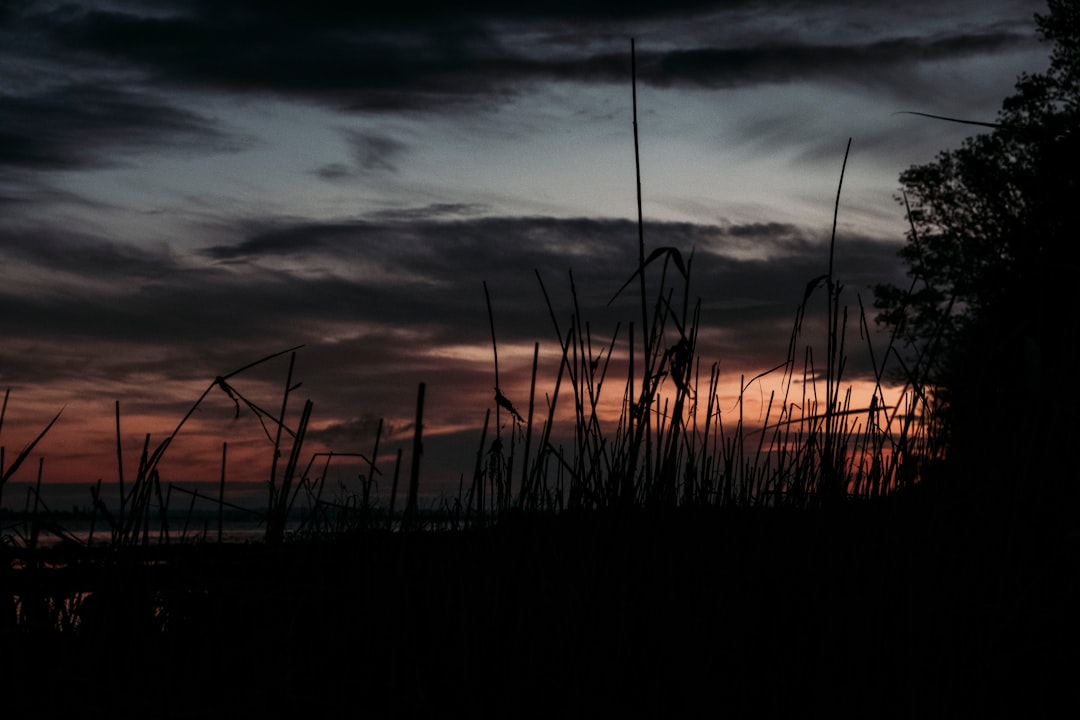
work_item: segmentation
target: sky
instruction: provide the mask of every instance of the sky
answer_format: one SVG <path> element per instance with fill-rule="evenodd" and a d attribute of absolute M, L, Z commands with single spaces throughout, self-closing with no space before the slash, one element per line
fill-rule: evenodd
<path fill-rule="evenodd" d="M 602 346 L 640 312 L 632 292 L 607 303 L 636 268 L 638 251 L 631 48 L 635 42 L 642 207 L 646 248 L 674 246 L 691 262 L 690 294 L 702 302 L 699 354 L 704 367 L 719 362 L 729 403 L 745 379 L 783 362 L 795 312 L 808 281 L 825 272 L 838 183 L 849 138 L 836 235 L 836 271 L 851 310 L 871 305 L 873 284 L 905 281 L 896 252 L 906 238 L 897 175 L 972 135 L 972 126 L 929 120 L 907 110 L 990 122 L 1021 72 L 1045 69 L 1049 50 L 1035 34 L 1033 16 L 1045 6 L 1028 0 L 872 0 L 375 3 L 209 1 L 68 3 L 5 0 L 0 11 L 0 390 L 11 389 L 0 434 L 9 462 L 59 411 L 63 412 L 14 479 L 33 480 L 41 456 L 44 482 L 116 481 L 116 405 L 119 401 L 124 468 L 130 479 L 147 433 L 153 446 L 169 435 L 215 378 L 296 345 L 291 418 L 308 398 L 314 403 L 306 451 L 371 452 L 380 420 L 384 421 L 378 464 L 389 474 L 397 447 L 409 457 L 418 386 L 425 382 L 423 478 L 427 489 L 452 488 L 471 471 L 495 381 L 485 283 L 495 324 L 501 390 L 519 406 L 527 403 L 534 344 L 541 343 L 537 406 L 553 390 L 560 348 L 538 275 L 562 328 L 570 321 L 572 275 L 581 314 Z M 215 388 L 184 425 L 158 469 L 169 482 L 216 479 L 228 441 L 227 477 L 235 481 L 265 481 L 272 447 L 256 417 Z M 290 361 L 287 353 L 229 379 L 238 392 L 261 407 L 279 409 Z M 862 388 L 873 372 L 869 362 L 852 357 L 847 379 Z M 356 477 L 346 466 L 337 483 Z"/>

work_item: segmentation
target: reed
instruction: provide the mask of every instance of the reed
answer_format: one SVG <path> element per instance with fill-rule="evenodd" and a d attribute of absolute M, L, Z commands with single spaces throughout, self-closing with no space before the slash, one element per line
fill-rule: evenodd
<path fill-rule="evenodd" d="M 486 505 L 485 482 L 499 489 L 503 478 L 520 471 L 522 479 L 512 506 L 529 511 L 549 512 L 641 507 L 655 509 L 713 505 L 743 507 L 788 505 L 802 507 L 884 496 L 917 482 L 924 468 L 941 458 L 944 448 L 934 434 L 934 405 L 925 364 L 916 369 L 902 368 L 906 383 L 892 404 L 885 398 L 886 361 L 899 358 L 893 334 L 883 352 L 875 353 L 862 299 L 858 297 L 858 324 L 874 373 L 874 390 L 865 403 L 856 404 L 846 380 L 849 307 L 843 303 L 844 287 L 835 274 L 836 233 L 844 175 L 851 147 L 849 138 L 841 166 L 825 273 L 808 281 L 796 310 L 786 360 L 740 384 L 735 425 L 726 424 L 719 403 L 719 364 L 713 362 L 703 389 L 697 343 L 702 301 L 689 299 L 693 254 L 686 259 L 677 247 L 657 247 L 646 255 L 638 168 L 638 266 L 608 304 L 637 281 L 642 311 L 640 343 L 635 345 L 635 323 L 628 323 L 627 376 L 621 390 L 621 411 L 614 425 L 598 413 L 622 324 L 597 349 L 590 324 L 584 320 L 572 271 L 569 275 L 569 323 L 564 329 L 539 271 L 536 277 L 562 353 L 538 450 L 531 455 L 536 370 L 534 361 L 525 454 L 519 471 L 502 454 L 500 411 L 507 408 L 516 423 L 522 419 L 501 391 L 493 305 L 487 284 L 483 283 L 494 352 L 496 433 L 487 465 L 481 462 L 489 421 L 485 425 L 465 513 L 481 519 L 507 506 L 501 501 Z M 748 427 L 743 419 L 744 395 L 752 384 L 780 372 L 780 392 L 771 391 L 761 427 Z M 824 292 L 824 360 L 819 368 L 812 343 L 804 339 L 804 321 L 817 315 L 810 304 L 822 288 Z M 552 445 L 559 395 L 569 394 L 575 420 L 559 434 L 571 440 L 568 449 Z M 634 156 L 639 146 L 634 89 Z M 648 296 L 646 277 L 651 271 L 653 294 Z"/>
<path fill-rule="evenodd" d="M 698 339 L 702 302 L 690 296 L 694 255 L 668 245 L 647 250 L 641 204 L 640 166 L 636 168 L 638 223 L 637 265 L 608 301 L 609 306 L 636 285 L 642 322 L 618 323 L 609 338 L 597 338 L 581 304 L 573 271 L 568 272 L 568 306 L 563 321 L 538 270 L 535 276 L 557 340 L 560 358 L 545 417 L 535 410 L 540 342 L 535 342 L 526 418 L 504 393 L 499 363 L 494 304 L 486 282 L 483 288 L 491 334 L 494 370 L 494 426 L 489 436 L 492 408 L 487 410 L 470 484 L 463 484 L 453 504 L 444 499 L 442 513 L 454 527 L 483 528 L 510 511 L 540 513 L 705 507 L 809 506 L 885 496 L 911 486 L 946 452 L 935 422 L 937 407 L 928 379 L 933 347 L 912 368 L 904 364 L 892 336 L 883 351 L 874 349 L 862 299 L 858 298 L 857 326 L 874 372 L 874 389 L 866 402 L 857 402 L 846 382 L 849 307 L 844 301 L 844 286 L 834 272 L 843 177 L 852 143 L 849 139 L 840 172 L 825 273 L 808 281 L 795 312 L 785 360 L 740 384 L 733 418 L 720 404 L 720 363 L 698 355 Z M 151 513 L 156 510 L 159 543 L 170 543 L 169 504 L 175 485 L 162 480 L 160 462 L 187 421 L 215 388 L 256 417 L 272 445 L 265 520 L 267 544 L 281 544 L 298 496 L 308 501 L 296 536 L 310 539 L 371 528 L 382 430 L 381 419 L 370 457 L 348 452 L 314 453 L 304 470 L 299 463 L 313 407 L 307 400 L 294 428 L 287 422 L 292 394 L 302 385 L 294 379 L 297 346 L 272 354 L 214 379 L 169 434 L 155 446 L 147 433 L 133 480 L 124 475 L 120 402 L 115 403 L 118 510 L 106 509 L 99 486 L 91 489 L 94 525 L 100 517 L 110 527 L 112 544 L 123 547 L 150 544 Z M 249 399 L 234 384 L 235 376 L 285 354 L 290 356 L 278 412 L 272 414 Z M 425 383 L 419 384 L 408 490 L 398 529 L 420 528 L 419 489 Z M 358 457 L 367 464 L 359 495 L 324 498 L 327 469 L 333 457 Z M 745 395 L 756 382 L 778 375 L 781 387 L 770 392 L 762 422 L 750 427 L 743 417 Z M 0 491 L 58 419 L 60 412 L 5 468 L 0 444 Z M 808 317 L 823 318 L 823 358 L 803 330 Z M 905 382 L 896 399 L 886 399 L 884 382 L 893 360 Z M 393 529 L 402 454 L 399 448 L 385 527 Z M 223 444 L 220 491 L 217 500 L 219 542 L 222 537 L 226 451 Z M 600 409 L 617 392 L 618 416 L 607 417 Z M 321 478 L 311 475 L 313 463 L 325 457 Z M 639 146 L 634 88 L 634 158 Z M 626 363 L 625 377 L 615 378 L 617 363 Z M 504 437 L 503 413 L 509 414 L 510 432 Z M 5 393 L 0 418 L 1 430 L 9 393 Z M 824 312 L 814 305 L 823 289 Z M 179 537 L 186 541 L 189 529 L 186 519 Z M 190 494 L 189 516 L 198 495 Z M 557 412 L 569 402 L 571 414 Z M 292 441 L 283 466 L 283 448 Z"/>

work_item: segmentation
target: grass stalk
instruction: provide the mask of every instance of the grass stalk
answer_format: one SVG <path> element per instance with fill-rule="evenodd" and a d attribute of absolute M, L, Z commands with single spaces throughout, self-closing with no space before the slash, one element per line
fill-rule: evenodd
<path fill-rule="evenodd" d="M 225 491 L 228 442 L 223 442 L 222 447 L 221 469 L 219 487 L 218 518 L 218 525 L 217 534 L 219 545 L 223 542 L 224 509 L 225 505 L 224 495 Z"/>
<path fill-rule="evenodd" d="M 422 453 L 422 440 L 423 412 L 426 387 L 425 383 L 420 383 L 418 388 L 412 457 L 411 462 L 410 481 L 406 506 L 402 523 L 402 529 L 411 530 L 415 529 L 418 517 L 418 494 L 420 471 L 420 461 Z"/>
<path fill-rule="evenodd" d="M 530 383 L 530 389 L 525 438 L 525 444 L 522 463 L 521 481 L 518 494 L 518 507 L 520 508 L 521 502 L 529 493 L 529 464 L 534 418 L 536 381 L 538 366 L 539 342 L 535 342 Z"/>
<path fill-rule="evenodd" d="M 486 412 L 480 443 L 476 455 L 476 461 L 472 486 L 466 504 L 466 524 L 468 524 L 474 501 L 476 506 L 477 524 L 482 526 L 484 511 L 484 473 L 483 459 L 491 412 L 489 407 Z"/>
<path fill-rule="evenodd" d="M 394 511 L 398 488 L 399 479 L 403 453 L 402 449 L 398 447 L 395 464 L 388 510 L 387 517 L 387 531 L 393 530 Z"/>
<path fill-rule="evenodd" d="M 120 401 L 116 399 L 115 404 L 116 449 L 117 457 L 117 469 L 118 489 L 120 498 L 119 521 L 123 525 L 125 512 L 125 498 L 122 445 L 120 414 Z"/>

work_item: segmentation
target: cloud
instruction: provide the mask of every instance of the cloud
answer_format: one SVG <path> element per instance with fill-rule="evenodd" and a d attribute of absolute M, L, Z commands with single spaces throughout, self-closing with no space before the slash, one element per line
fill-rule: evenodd
<path fill-rule="evenodd" d="M 396 172 L 395 159 L 407 149 L 406 144 L 390 136 L 349 130 L 346 134 L 352 149 L 352 153 L 358 169 L 370 171 L 372 170 Z"/>
<path fill-rule="evenodd" d="M 190 0 L 153 8 L 136 2 L 112 2 L 107 10 L 81 5 L 53 6 L 35 3 L 8 5 L 0 27 L 0 60 L 5 66 L 5 87 L 0 98 L 0 167 L 9 172 L 81 170 L 137 164 L 153 153 L 172 155 L 230 152 L 252 147 L 253 141 L 204 109 L 213 105 L 223 117 L 244 118 L 244 102 L 269 98 L 315 103 L 346 112 L 467 113 L 483 106 L 498 106 L 540 84 L 626 84 L 631 70 L 626 40 L 640 22 L 654 33 L 638 44 L 638 82 L 664 88 L 748 89 L 762 84 L 833 83 L 919 101 L 910 107 L 949 111 L 948 99 L 958 95 L 935 75 L 919 71 L 924 66 L 1036 48 L 1033 31 L 1010 29 L 1006 11 L 961 25 L 919 24 L 917 11 L 902 27 L 837 36 L 801 30 L 798 21 L 846 2 L 792 3 L 784 7 L 786 21 L 775 27 L 776 8 L 759 2 L 597 3 L 460 4 L 452 7 L 434 3 L 372 10 L 322 4 L 230 3 L 228 7 Z M 327 182 L 342 183 L 397 171 L 412 148 L 393 132 L 344 129 L 351 157 L 315 166 L 309 173 Z M 786 125 L 795 114 L 785 111 L 783 118 L 749 117 L 755 137 L 793 137 Z M 0 203 L 15 197 L 0 187 Z"/>
<path fill-rule="evenodd" d="M 74 83 L 35 94 L 5 97 L 0 104 L 0 165 L 42 169 L 61 169 L 99 167 L 122 164 L 126 155 L 149 151 L 181 153 L 189 151 L 208 152 L 233 151 L 245 146 L 247 141 L 220 128 L 213 121 L 149 94 L 125 90 L 108 85 Z"/>
<path fill-rule="evenodd" d="M 354 177 L 354 171 L 352 167 L 343 163 L 330 163 L 317 168 L 312 172 L 319 178 L 330 182 L 334 182 L 347 179 Z"/>
<path fill-rule="evenodd" d="M 351 417 L 309 429 L 308 436 L 312 439 L 334 448 L 344 448 L 355 446 L 358 441 L 366 445 L 372 442 L 378 433 L 382 422 L 382 439 L 387 438 L 403 430 L 371 414 L 367 414 L 360 417 Z M 365 450 L 365 457 L 370 456 L 370 447 Z M 350 462 L 360 462 L 358 459 Z"/>
<path fill-rule="evenodd" d="M 637 266 L 636 222 L 617 219 L 496 218 L 444 219 L 419 222 L 411 216 L 405 221 L 367 219 L 346 223 L 303 223 L 263 229 L 232 245 L 213 245 L 201 251 L 209 258 L 246 268 L 322 265 L 336 268 L 343 281 L 341 292 L 356 296 L 355 314 L 378 308 L 380 316 L 365 315 L 365 320 L 403 326 L 423 317 L 436 341 L 483 342 L 487 331 L 482 287 L 486 282 L 506 341 L 523 342 L 552 336 L 550 318 L 537 275 L 545 285 L 561 323 L 568 317 L 568 280 L 572 272 L 579 304 L 599 323 L 611 327 L 636 307 L 636 295 L 627 292 L 608 308 L 608 302 Z M 707 308 L 726 324 L 765 323 L 768 327 L 791 320 L 807 281 L 822 274 L 827 266 L 828 238 L 790 224 L 698 225 L 687 223 L 649 223 L 646 227 L 648 247 L 673 246 L 691 261 L 692 292 L 703 295 Z M 852 288 L 864 291 L 873 283 L 898 280 L 895 247 L 876 240 L 842 235 L 838 240 L 837 274 Z M 777 337 L 772 348 L 781 347 L 788 338 Z M 347 291 L 354 283 L 364 291 Z M 318 286 L 313 280 L 306 294 Z"/>
<path fill-rule="evenodd" d="M 478 216 L 485 213 L 488 209 L 484 205 L 473 203 L 435 203 L 423 206 L 413 206 L 375 211 L 367 214 L 368 218 L 372 220 L 401 222 L 416 220 L 429 221 L 435 219 L 460 219 Z"/>
<path fill-rule="evenodd" d="M 636 223 L 620 219 L 481 218 L 428 221 L 361 220 L 335 223 L 269 223 L 260 231 L 248 231 L 233 245 L 212 245 L 189 257 L 163 249 L 142 249 L 85 235 L 39 232 L 35 244 L 11 230 L 0 235 L 0 259 L 17 279 L 0 288 L 5 310 L 1 328 L 7 344 L 62 343 L 69 347 L 158 348 L 148 355 L 160 358 L 162 371 L 180 359 L 206 355 L 200 366 L 208 371 L 210 358 L 234 358 L 302 343 L 341 358 L 358 351 L 373 368 L 402 372 L 437 365 L 439 356 L 418 350 L 486 343 L 490 340 L 484 289 L 486 283 L 502 343 L 555 342 L 550 312 L 563 327 L 578 310 L 602 333 L 633 319 L 639 307 L 635 289 L 608 303 L 637 266 Z M 704 226 L 681 223 L 651 223 L 646 227 L 648 247 L 674 246 L 691 262 L 691 296 L 702 296 L 706 321 L 751 332 L 788 323 L 809 279 L 822 273 L 827 264 L 827 239 L 791 225 Z M 894 247 L 867 238 L 838 238 L 837 274 L 855 292 L 877 282 L 899 280 Z M 746 357 L 772 354 L 788 340 L 781 332 L 764 350 L 746 342 Z M 649 271 L 650 288 L 659 282 L 659 266 Z"/>
<path fill-rule="evenodd" d="M 864 42 L 822 43 L 788 30 L 767 32 L 766 18 L 777 16 L 775 5 L 756 2 L 613 3 L 441 4 L 435 3 L 373 9 L 322 4 L 232 3 L 225 9 L 214 3 L 183 2 L 170 5 L 171 11 L 152 14 L 142 5 L 116 4 L 109 10 L 68 10 L 27 15 L 22 25 L 47 37 L 54 53 L 72 63 L 90 55 L 105 63 L 145 73 L 151 83 L 230 92 L 268 92 L 317 100 L 343 109 L 376 111 L 399 110 L 442 112 L 464 103 L 493 102 L 519 91 L 522 83 L 544 81 L 627 82 L 630 68 L 625 42 L 638 22 L 670 23 L 687 37 L 680 47 L 657 50 L 641 45 L 638 55 L 640 81 L 666 87 L 734 88 L 766 83 L 817 81 L 876 83 L 885 72 L 890 83 L 902 87 L 902 74 L 921 62 L 950 60 L 1033 46 L 1035 33 L 1002 30 L 989 20 L 983 26 L 951 32 L 899 35 Z M 808 17 L 822 6 L 846 7 L 841 3 L 792 3 L 783 10 L 791 18 Z M 726 35 L 703 36 L 702 27 L 732 28 Z M 588 27 L 603 28 L 603 33 L 584 31 Z"/>
<path fill-rule="evenodd" d="M 847 82 L 878 83 L 884 78 L 895 84 L 903 79 L 891 76 L 894 71 L 909 72 L 920 63 L 994 54 L 1009 49 L 1029 46 L 1035 43 L 1032 34 L 1009 32 L 991 32 L 933 37 L 902 37 L 861 44 L 801 44 L 785 43 L 738 47 L 710 47 L 651 54 L 642 56 L 641 78 L 662 86 L 691 85 L 709 88 L 729 88 L 768 83 L 784 83 L 826 80 Z"/>
<path fill-rule="evenodd" d="M 215 244 L 191 256 L 161 248 L 138 248 L 86 234 L 38 231 L 36 243 L 10 229 L 0 229 L 0 261 L 13 279 L 0 286 L 0 334 L 6 343 L 0 382 L 60 406 L 76 397 L 85 411 L 109 419 L 114 399 L 123 399 L 125 416 L 153 417 L 153 432 L 169 431 L 215 377 L 301 343 L 294 377 L 304 383 L 295 396 L 313 399 L 317 421 L 311 440 L 339 450 L 369 452 L 373 440 L 372 419 L 386 418 L 386 447 L 392 452 L 412 421 L 417 383 L 427 382 L 426 445 L 436 463 L 437 433 L 445 433 L 448 457 L 468 456 L 485 408 L 492 404 L 493 375 L 485 283 L 491 300 L 499 352 L 502 390 L 517 403 L 526 402 L 533 343 L 542 345 L 537 405 L 551 390 L 558 367 L 558 338 L 551 316 L 564 332 L 575 315 L 598 347 L 626 341 L 628 324 L 641 315 L 636 286 L 609 306 L 608 301 L 637 265 L 637 223 L 624 219 L 492 218 L 454 214 L 460 208 L 442 208 L 443 214 L 418 222 L 419 211 L 333 223 L 264 220 L 259 228 L 237 225 L 234 245 Z M 702 298 L 699 351 L 704 367 L 713 362 L 750 377 L 784 360 L 795 311 L 809 280 L 825 272 L 828 238 L 790 224 L 764 222 L 751 225 L 647 224 L 647 247 L 674 246 L 691 262 L 690 302 Z M 836 271 L 847 287 L 843 302 L 853 307 L 849 338 L 856 338 L 857 291 L 898 274 L 895 247 L 865 238 L 840 235 Z M 215 390 L 184 437 L 248 428 L 261 443 L 256 423 L 245 410 L 236 422 L 232 401 Z M 279 361 L 235 377 L 235 387 L 258 403 L 278 403 L 287 363 Z M 870 369 L 852 348 L 847 377 L 865 376 Z M 806 342 L 821 346 L 813 323 L 808 320 Z M 408 269 L 408 279 L 387 282 L 386 274 Z M 650 292 L 657 291 L 659 267 L 649 271 Z M 682 287 L 669 269 L 677 304 Z M 817 294 L 810 315 L 825 306 Z"/>
<path fill-rule="evenodd" d="M 315 175 L 321 179 L 332 182 L 356 179 L 375 174 L 396 173 L 398 169 L 396 160 L 408 151 L 407 144 L 389 135 L 348 129 L 343 129 L 342 133 L 348 143 L 353 160 L 352 164 L 336 162 L 321 166 L 314 171 Z"/>
<path fill-rule="evenodd" d="M 58 278 L 79 276 L 89 279 L 97 279 L 108 285 L 114 285 L 118 282 L 132 282 L 162 277 L 178 270 L 175 262 L 164 249 L 153 251 L 122 243 L 110 242 L 74 231 L 66 231 L 39 227 L 29 230 L 8 227 L 0 233 L 0 255 L 9 266 L 13 262 L 19 262 Z M 47 284 L 37 286 L 38 292 L 49 293 L 53 289 Z"/>
<path fill-rule="evenodd" d="M 154 79 L 177 85 L 239 92 L 268 90 L 286 95 L 318 97 L 345 105 L 362 101 L 365 106 L 382 107 L 392 103 L 388 93 L 437 93 L 448 95 L 475 90 L 470 67 L 477 57 L 488 53 L 493 42 L 484 28 L 468 19 L 456 20 L 445 12 L 406 14 L 332 10 L 323 4 L 314 9 L 299 9 L 273 4 L 231 4 L 229 9 L 198 3 L 178 4 L 174 13 L 149 15 L 142 6 L 120 5 L 111 10 L 41 14 L 29 19 L 26 24 L 43 30 L 65 54 L 91 54 L 147 72 Z"/>

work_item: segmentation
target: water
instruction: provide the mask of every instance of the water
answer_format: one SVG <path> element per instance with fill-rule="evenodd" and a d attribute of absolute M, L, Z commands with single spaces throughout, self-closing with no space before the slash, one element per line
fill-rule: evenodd
<path fill-rule="evenodd" d="M 218 542 L 219 537 L 217 514 L 199 513 L 188 517 L 170 513 L 164 528 L 155 513 L 146 530 L 146 534 L 152 544 L 163 542 Z M 55 516 L 55 524 L 68 536 L 73 537 L 81 543 L 99 545 L 111 542 L 112 532 L 108 522 L 99 516 L 95 519 L 83 514 L 75 515 L 64 513 Z M 250 543 L 264 540 L 266 531 L 265 524 L 261 520 L 232 517 L 224 519 L 221 527 L 220 540 L 227 543 Z M 7 515 L 0 522 L 0 535 L 13 540 L 20 545 L 27 544 L 33 531 L 29 519 Z M 58 544 L 62 541 L 61 534 L 55 532 L 48 526 L 39 527 L 37 542 L 39 546 L 46 547 Z M 287 525 L 286 533 L 299 526 L 301 522 L 297 519 Z"/>
<path fill-rule="evenodd" d="M 33 486 L 27 483 L 11 482 L 4 486 L 0 516 L 0 535 L 21 544 L 28 542 L 32 529 L 26 512 L 34 510 L 36 501 L 39 514 L 81 542 L 99 544 L 111 541 L 110 523 L 100 511 L 95 514 L 90 486 L 79 483 L 46 483 L 41 486 L 40 496 L 35 498 Z M 176 542 L 218 541 L 218 499 L 220 491 L 219 483 L 189 482 L 162 488 L 162 499 L 168 509 L 163 528 L 161 520 L 161 506 L 156 496 L 152 498 L 149 511 L 147 533 L 151 542 L 163 541 Z M 221 541 L 239 543 L 260 541 L 265 538 L 265 525 L 261 520 L 265 516 L 266 498 L 265 485 L 261 483 L 235 483 L 225 488 L 224 502 L 228 504 L 221 515 Z M 119 522 L 120 510 L 119 486 L 102 484 L 100 501 L 115 521 Z M 45 526 L 39 529 L 38 544 L 45 547 L 61 542 L 60 536 Z M 287 532 L 299 526 L 303 516 L 295 511 L 286 527 Z"/>
<path fill-rule="evenodd" d="M 81 543 L 105 544 L 112 540 L 110 521 L 100 509 L 95 513 L 91 486 L 81 483 L 44 483 L 38 496 L 32 483 L 10 482 L 4 485 L 0 506 L 0 538 L 23 545 L 29 542 L 32 529 L 29 519 L 35 510 L 46 521 L 40 526 L 37 542 L 41 547 L 61 543 L 61 535 L 49 530 L 50 522 Z M 163 485 L 160 503 L 155 492 L 150 500 L 146 532 L 149 542 L 218 542 L 220 483 L 195 481 Z M 225 487 L 220 537 L 222 542 L 235 543 L 258 542 L 265 539 L 265 522 L 268 494 L 264 482 L 235 482 Z M 323 495 L 325 522 L 332 527 L 342 527 L 342 519 L 356 521 L 357 497 L 344 499 Z M 286 535 L 301 528 L 312 504 L 302 491 L 296 497 L 285 526 Z M 120 517 L 120 494 L 118 484 L 101 485 L 100 502 L 116 523 Z M 445 508 L 443 496 L 420 494 L 420 512 Z M 372 518 L 378 523 L 384 522 L 390 498 L 373 498 Z M 406 501 L 398 497 L 395 515 L 400 515 Z M 161 518 L 161 504 L 168 509 L 164 524 Z"/>

